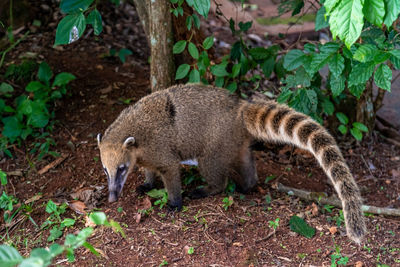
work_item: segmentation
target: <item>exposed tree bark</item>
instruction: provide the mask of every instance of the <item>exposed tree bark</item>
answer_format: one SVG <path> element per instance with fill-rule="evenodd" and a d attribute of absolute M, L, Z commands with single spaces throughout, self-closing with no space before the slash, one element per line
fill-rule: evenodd
<path fill-rule="evenodd" d="M 170 3 L 166 0 L 133 0 L 142 23 L 151 49 L 150 80 L 151 88 L 152 92 L 164 89 L 172 85 L 174 80 L 174 64 L 172 51 L 173 43 L 172 23 L 170 11 Z"/>

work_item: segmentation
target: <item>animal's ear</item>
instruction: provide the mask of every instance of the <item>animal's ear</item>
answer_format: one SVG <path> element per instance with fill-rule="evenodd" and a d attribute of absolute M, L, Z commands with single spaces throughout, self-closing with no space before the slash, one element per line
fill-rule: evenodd
<path fill-rule="evenodd" d="M 123 144 L 124 149 L 125 148 L 129 148 L 135 146 L 135 138 L 133 137 L 127 137 Z"/>
<path fill-rule="evenodd" d="M 99 146 L 102 138 L 102 134 L 100 133 L 98 133 L 97 138 L 98 144 Z"/>

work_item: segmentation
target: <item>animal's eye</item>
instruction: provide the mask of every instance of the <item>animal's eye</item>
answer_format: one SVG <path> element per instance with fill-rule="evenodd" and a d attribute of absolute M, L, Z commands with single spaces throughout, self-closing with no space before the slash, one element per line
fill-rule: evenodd
<path fill-rule="evenodd" d="M 121 174 L 125 173 L 126 170 L 126 166 L 124 165 L 120 165 L 118 168 L 118 172 Z"/>

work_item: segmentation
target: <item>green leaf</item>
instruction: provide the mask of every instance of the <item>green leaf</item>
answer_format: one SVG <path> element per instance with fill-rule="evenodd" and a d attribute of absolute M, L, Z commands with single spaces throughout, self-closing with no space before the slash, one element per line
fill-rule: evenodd
<path fill-rule="evenodd" d="M 96 224 L 97 225 L 104 225 L 107 220 L 106 215 L 104 212 L 94 212 L 89 215 L 90 220 Z"/>
<path fill-rule="evenodd" d="M 187 16 L 186 20 L 186 24 L 188 31 L 190 31 L 193 23 L 193 19 L 192 16 Z"/>
<path fill-rule="evenodd" d="M 53 73 L 50 67 L 46 62 L 42 62 L 39 67 L 38 74 L 38 79 L 47 85 L 49 85 L 49 82 L 53 75 Z"/>
<path fill-rule="evenodd" d="M 289 222 L 290 228 L 293 231 L 300 234 L 301 235 L 308 238 L 312 238 L 315 234 L 315 229 L 311 227 L 301 218 L 295 215 L 293 216 L 292 216 Z"/>
<path fill-rule="evenodd" d="M 377 69 L 374 75 L 374 81 L 375 83 L 378 87 L 390 92 L 391 88 L 392 72 L 392 70 L 385 64 L 381 64 Z"/>
<path fill-rule="evenodd" d="M 76 79 L 76 77 L 72 74 L 67 72 L 64 72 L 57 74 L 55 77 L 52 87 L 58 86 L 62 86 L 67 84 L 71 81 Z"/>
<path fill-rule="evenodd" d="M 325 20 L 325 8 L 323 5 L 318 11 L 316 15 L 315 22 L 315 31 L 318 31 L 329 26 L 329 18 L 326 18 Z"/>
<path fill-rule="evenodd" d="M 354 85 L 350 87 L 349 88 L 350 93 L 351 93 L 359 99 L 365 89 L 366 85 L 366 83 L 364 83 L 360 84 Z"/>
<path fill-rule="evenodd" d="M 47 239 L 48 242 L 51 242 L 57 239 L 63 235 L 63 232 L 59 227 L 55 226 L 50 230 L 50 234 Z"/>
<path fill-rule="evenodd" d="M 66 227 L 69 227 L 74 225 L 75 224 L 75 220 L 70 218 L 66 218 L 62 221 L 62 225 Z"/>
<path fill-rule="evenodd" d="M 175 54 L 179 54 L 183 52 L 186 46 L 187 42 L 186 40 L 181 40 L 174 44 L 173 49 L 173 53 Z"/>
<path fill-rule="evenodd" d="M 89 24 L 91 24 L 94 30 L 94 34 L 97 35 L 98 35 L 102 32 L 103 28 L 102 23 L 102 18 L 100 13 L 97 9 L 93 9 L 95 10 L 91 11 L 86 19 L 86 23 Z"/>
<path fill-rule="evenodd" d="M 197 48 L 195 44 L 191 42 L 188 45 L 188 49 L 189 53 L 194 59 L 198 60 L 199 56 L 199 53 Z"/>
<path fill-rule="evenodd" d="M 348 48 L 358 39 L 361 33 L 364 23 L 363 18 L 364 16 L 362 12 L 363 4 L 363 0 L 341 0 L 337 6 L 333 10 L 330 14 L 330 29 L 334 39 L 337 35 L 345 43 Z M 327 3 L 324 4 L 328 11 Z"/>
<path fill-rule="evenodd" d="M 371 44 L 364 44 L 366 45 L 361 45 L 356 51 L 353 56 L 353 58 L 359 61 L 364 63 L 369 61 L 372 60 L 374 54 L 377 49 L 376 46 L 375 46 Z"/>
<path fill-rule="evenodd" d="M 60 7 L 62 12 L 65 13 L 70 13 L 84 11 L 92 4 L 93 0 L 61 0 Z"/>
<path fill-rule="evenodd" d="M 338 129 L 344 136 L 347 132 L 348 130 L 348 129 L 345 125 L 343 125 L 343 124 L 339 126 Z"/>
<path fill-rule="evenodd" d="M 202 44 L 204 49 L 207 50 L 211 48 L 213 46 L 214 42 L 214 37 L 212 36 L 210 36 L 206 38 L 203 42 L 203 44 Z"/>
<path fill-rule="evenodd" d="M 0 94 L 5 94 L 10 93 L 14 91 L 13 87 L 10 84 L 3 82 L 0 85 Z"/>
<path fill-rule="evenodd" d="M 334 107 L 333 103 L 328 99 L 330 98 L 325 98 L 323 99 L 321 104 L 323 109 L 326 114 L 330 116 L 331 115 L 333 115 L 334 111 Z"/>
<path fill-rule="evenodd" d="M 335 76 L 331 76 L 330 83 L 331 90 L 334 97 L 336 97 L 340 95 L 343 91 L 345 88 L 345 80 L 346 80 L 344 76 L 342 75 L 336 77 Z"/>
<path fill-rule="evenodd" d="M 229 74 L 226 70 L 226 65 L 224 64 L 218 64 L 220 65 L 215 65 L 211 66 L 211 73 L 217 77 L 224 77 L 229 75 Z"/>
<path fill-rule="evenodd" d="M 364 83 L 372 76 L 375 66 L 375 64 L 371 63 L 361 63 L 353 66 L 349 76 L 348 81 L 349 86 L 357 85 L 360 84 Z"/>
<path fill-rule="evenodd" d="M 25 266 L 29 267 L 34 266 L 35 263 L 27 262 L 28 259 L 31 259 L 37 260 L 37 263 L 42 264 L 36 266 L 47 266 L 51 264 L 51 261 L 53 256 L 49 250 L 42 248 L 36 248 L 32 250 L 30 255 L 29 258 L 24 260 L 21 264 L 20 266 Z"/>
<path fill-rule="evenodd" d="M 232 78 L 234 78 L 238 76 L 240 72 L 241 67 L 241 63 L 237 63 L 239 64 L 235 64 L 232 69 Z"/>
<path fill-rule="evenodd" d="M 377 65 L 384 62 L 390 58 L 391 56 L 391 54 L 386 51 L 380 51 L 376 50 L 374 54 L 373 60 L 375 64 L 376 65 Z"/>
<path fill-rule="evenodd" d="M 348 123 L 348 117 L 343 113 L 341 112 L 339 112 L 335 114 L 338 119 L 342 124 L 347 125 Z"/>
<path fill-rule="evenodd" d="M 262 60 L 268 58 L 270 55 L 269 51 L 266 49 L 262 47 L 255 47 L 257 48 L 252 48 L 249 50 L 249 54 L 255 59 L 253 60 Z"/>
<path fill-rule="evenodd" d="M 360 130 L 356 128 L 352 128 L 351 127 L 350 132 L 352 135 L 356 140 L 361 141 L 362 139 L 362 134 Z"/>
<path fill-rule="evenodd" d="M 192 14 L 193 19 L 195 27 L 198 29 L 200 28 L 200 21 L 199 17 L 195 14 Z"/>
<path fill-rule="evenodd" d="M 229 84 L 226 88 L 230 93 L 234 93 L 237 89 L 237 83 L 235 82 L 233 82 Z"/>
<path fill-rule="evenodd" d="M 360 131 L 367 132 L 368 132 L 368 128 L 362 123 L 358 122 L 355 122 L 352 124 L 353 126 L 354 127 L 360 130 Z"/>
<path fill-rule="evenodd" d="M 126 48 L 122 48 L 120 51 L 119 49 L 118 56 L 122 63 L 125 63 L 126 61 L 126 56 L 131 55 L 134 53 L 130 50 Z"/>
<path fill-rule="evenodd" d="M 17 111 L 25 115 L 31 114 L 32 112 L 32 102 L 29 98 L 26 99 L 19 103 L 18 108 L 17 106 Z"/>
<path fill-rule="evenodd" d="M 331 72 L 334 77 L 338 77 L 342 72 L 344 68 L 344 58 L 338 53 L 332 56 L 328 62 L 328 65 Z"/>
<path fill-rule="evenodd" d="M 164 189 L 153 189 L 149 191 L 146 194 L 151 197 L 156 199 L 163 198 L 166 193 L 166 190 Z"/>
<path fill-rule="evenodd" d="M 82 35 L 85 30 L 86 26 L 86 21 L 84 16 L 83 13 L 76 13 L 78 14 L 68 15 L 62 19 L 59 23 L 57 27 L 55 44 L 53 45 L 69 44 L 73 42 L 78 40 Z"/>
<path fill-rule="evenodd" d="M 50 214 L 56 211 L 57 211 L 57 205 L 51 200 L 49 200 L 46 206 L 46 212 Z"/>
<path fill-rule="evenodd" d="M 262 70 L 264 74 L 267 79 L 270 78 L 271 75 L 274 69 L 275 64 L 275 60 L 274 57 L 269 57 L 269 58 L 265 60 L 262 64 Z"/>
<path fill-rule="evenodd" d="M 210 0 L 196 0 L 194 1 L 193 2 L 193 6 L 196 11 L 201 15 L 207 19 L 208 14 L 210 7 Z"/>
<path fill-rule="evenodd" d="M 43 110 L 39 110 L 35 108 L 36 104 L 34 103 L 32 103 L 33 112 L 32 113 L 28 119 L 27 124 L 32 126 L 36 128 L 43 128 L 48 124 L 49 120 L 49 115 L 44 112 Z"/>
<path fill-rule="evenodd" d="M 42 258 L 36 257 L 30 257 L 28 258 L 23 260 L 19 266 L 20 267 L 40 267 L 47 266 Z"/>
<path fill-rule="evenodd" d="M 15 138 L 19 136 L 20 136 L 23 126 L 17 118 L 16 116 L 10 116 L 2 119 L 2 121 L 4 125 L 2 133 L 2 135 L 8 138 Z"/>
<path fill-rule="evenodd" d="M 224 84 L 225 81 L 223 77 L 217 77 L 215 80 L 215 86 L 218 87 L 222 88 Z"/>
<path fill-rule="evenodd" d="M 304 53 L 300 50 L 296 49 L 292 49 L 294 50 L 290 50 L 285 56 L 284 59 L 283 66 L 286 70 L 290 71 L 295 69 L 302 65 L 304 62 L 305 57 Z"/>
<path fill-rule="evenodd" d="M 379 27 L 381 27 L 383 22 L 383 18 L 385 14 L 385 5 L 383 0 L 364 0 L 363 13 L 364 14 L 366 19 L 371 23 Z"/>
<path fill-rule="evenodd" d="M 396 20 L 399 15 L 400 11 L 400 6 L 398 0 L 384 0 L 385 4 L 385 11 L 386 9 L 384 20 L 384 24 L 388 27 L 392 26 L 393 22 Z"/>
<path fill-rule="evenodd" d="M 309 73 L 312 75 L 316 72 L 318 71 L 326 65 L 330 59 L 331 54 L 327 53 L 321 53 L 323 52 L 316 54 L 313 55 L 310 67 Z"/>
<path fill-rule="evenodd" d="M 304 89 L 303 88 L 296 91 L 296 95 L 290 100 L 289 105 L 298 111 L 306 114 L 310 114 L 315 112 L 317 108 L 318 104 L 318 98 L 316 93 L 314 90 L 310 90 Z"/>
<path fill-rule="evenodd" d="M 253 21 L 248 21 L 244 23 L 241 20 L 238 25 L 240 30 L 243 32 L 247 32 L 252 26 Z"/>
<path fill-rule="evenodd" d="M 4 245 L 0 245 L 0 266 L 5 267 L 12 267 L 22 262 L 23 258 L 16 249 L 10 246 L 6 245 L 2 244 Z"/>
<path fill-rule="evenodd" d="M 200 74 L 198 70 L 196 69 L 192 69 L 189 74 L 189 82 L 192 83 L 200 83 Z"/>
<path fill-rule="evenodd" d="M 4 185 L 2 186 L 6 185 L 8 181 L 7 180 L 7 174 L 3 171 L 0 170 L 0 177 L 1 185 Z"/>
<path fill-rule="evenodd" d="M 337 6 L 336 5 L 342 0 L 325 0 L 324 5 L 326 9 L 326 13 L 329 15 L 333 8 Z"/>
<path fill-rule="evenodd" d="M 91 243 L 85 242 L 84 241 L 83 246 L 86 248 L 91 252 L 98 257 L 102 255 L 90 244 Z"/>
<path fill-rule="evenodd" d="M 182 79 L 187 75 L 190 69 L 190 65 L 186 64 L 184 64 L 180 65 L 177 69 L 175 79 L 175 80 Z"/>
<path fill-rule="evenodd" d="M 44 85 L 38 81 L 32 81 L 26 86 L 25 90 L 28 92 L 35 92 L 39 90 L 40 89 L 45 87 L 45 85 Z"/>

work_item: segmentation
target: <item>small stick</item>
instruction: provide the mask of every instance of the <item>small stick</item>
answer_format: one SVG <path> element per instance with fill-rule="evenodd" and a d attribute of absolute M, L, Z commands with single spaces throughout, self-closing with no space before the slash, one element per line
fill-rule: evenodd
<path fill-rule="evenodd" d="M 326 193 L 322 192 L 311 192 L 298 189 L 294 188 L 288 187 L 279 183 L 278 182 L 277 190 L 280 192 L 288 193 L 288 194 L 296 196 L 303 199 L 317 202 L 322 204 L 326 204 L 341 208 L 342 208 L 341 202 L 337 197 L 333 196 L 328 197 Z M 383 215 L 396 216 L 400 216 L 400 209 L 389 208 L 372 206 L 368 205 L 362 205 L 362 211 L 374 214 Z"/>
<path fill-rule="evenodd" d="M 60 157 L 50 163 L 38 171 L 38 174 L 42 175 L 43 174 L 47 172 L 51 169 L 57 166 L 65 160 L 69 155 L 64 155 Z"/>

